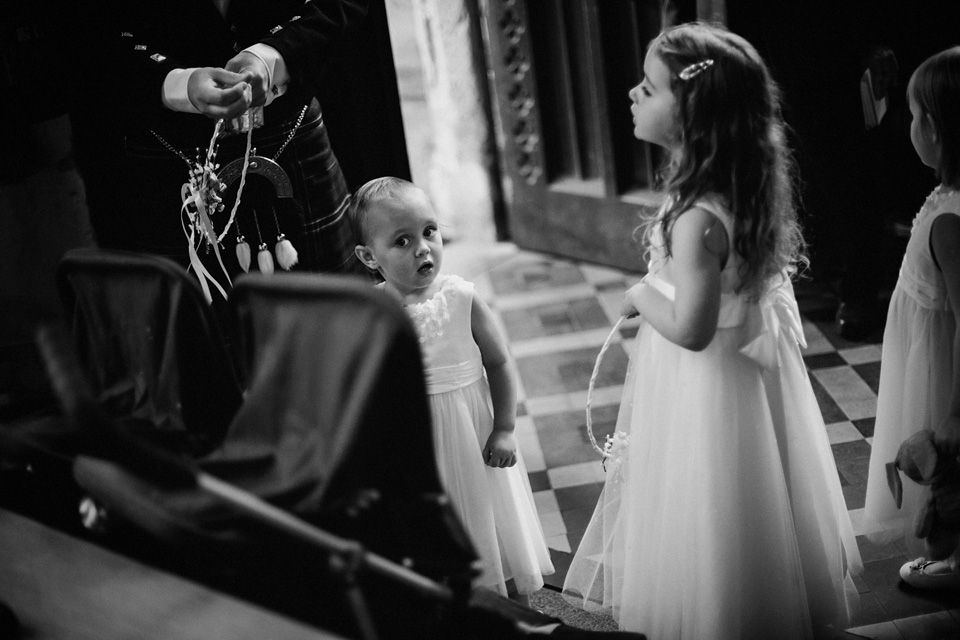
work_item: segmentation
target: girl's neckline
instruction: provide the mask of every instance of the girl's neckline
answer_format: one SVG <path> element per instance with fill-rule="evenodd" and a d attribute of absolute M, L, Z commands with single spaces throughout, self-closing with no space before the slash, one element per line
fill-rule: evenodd
<path fill-rule="evenodd" d="M 960 189 L 950 186 L 941 183 L 935 187 L 925 202 L 926 208 L 932 208 L 936 206 L 942 201 L 948 198 L 960 195 Z"/>
<path fill-rule="evenodd" d="M 913 219 L 912 228 L 915 229 L 922 220 L 926 220 L 933 211 L 941 204 L 949 199 L 960 195 L 960 189 L 949 186 L 941 183 L 934 188 L 932 192 L 928 195 L 923 205 Z"/>
<path fill-rule="evenodd" d="M 437 285 L 432 293 L 427 297 L 421 300 L 407 303 L 405 301 L 403 305 L 406 308 L 415 308 L 432 302 L 439 296 L 451 281 L 451 277 L 444 274 L 439 274 L 436 279 L 435 283 Z"/>
<path fill-rule="evenodd" d="M 398 298 L 403 308 L 413 307 L 424 304 L 434 299 L 439 294 L 445 283 L 446 278 L 443 274 L 439 274 L 434 282 L 440 281 L 440 283 L 429 296 L 419 301 L 407 302 L 402 294 L 401 294 L 394 288 L 389 286 L 387 282 L 383 281 L 376 284 L 375 286 L 383 289 Z"/>

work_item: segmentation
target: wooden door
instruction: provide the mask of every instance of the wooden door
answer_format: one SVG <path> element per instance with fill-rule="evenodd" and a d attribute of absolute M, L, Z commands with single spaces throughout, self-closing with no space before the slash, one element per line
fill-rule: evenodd
<path fill-rule="evenodd" d="M 656 209 L 661 199 L 654 186 L 661 150 L 633 138 L 628 91 L 642 79 L 642 63 L 646 45 L 661 30 L 663 0 L 481 0 L 482 20 L 507 215 L 507 235 L 517 246 L 638 272 L 643 271 L 641 250 L 633 235 L 642 214 Z"/>

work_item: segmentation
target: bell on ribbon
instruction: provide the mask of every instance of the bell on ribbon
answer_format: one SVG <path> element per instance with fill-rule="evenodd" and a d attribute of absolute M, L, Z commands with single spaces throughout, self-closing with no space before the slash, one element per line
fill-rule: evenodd
<path fill-rule="evenodd" d="M 290 241 L 286 239 L 284 234 L 281 233 L 278 237 L 275 247 L 276 260 L 281 268 L 288 271 L 298 262 L 298 255 L 296 250 Z"/>
<path fill-rule="evenodd" d="M 273 257 L 268 248 L 266 243 L 262 243 L 259 248 L 258 255 L 258 265 L 261 273 L 268 275 L 274 273 L 274 264 Z"/>

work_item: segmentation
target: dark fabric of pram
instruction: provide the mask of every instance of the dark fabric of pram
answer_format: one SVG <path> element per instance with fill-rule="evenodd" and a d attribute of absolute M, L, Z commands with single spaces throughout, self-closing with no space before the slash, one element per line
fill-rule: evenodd
<path fill-rule="evenodd" d="M 71 288 L 83 291 L 77 298 L 74 330 L 83 367 L 93 379 L 98 401 L 117 429 L 188 456 L 193 466 L 319 527 L 454 588 L 465 601 L 476 557 L 473 548 L 445 500 L 435 466 L 419 348 L 416 337 L 399 303 L 360 278 L 307 274 L 248 275 L 236 282 L 228 309 L 238 330 L 233 358 L 246 382 L 242 400 L 214 446 L 200 453 L 169 445 L 166 435 L 196 428 L 186 420 L 185 394 L 201 408 L 220 407 L 219 382 L 209 368 L 210 350 L 189 351 L 179 341 L 185 319 L 176 313 L 195 289 L 181 268 L 147 256 L 154 268 L 105 270 L 82 279 L 68 266 Z M 166 489 L 139 475 L 134 464 L 105 464 L 81 456 L 74 470 L 79 485 L 101 503 L 123 533 L 132 528 L 163 549 L 164 564 L 289 614 L 342 631 L 350 630 L 350 611 L 341 600 L 342 578 L 329 570 L 329 557 L 249 518 L 203 491 Z M 366 574 L 359 578 L 378 615 L 409 625 L 439 620 L 438 603 Z M 82 255 L 85 266 L 124 257 Z M 126 549 L 145 546 L 140 542 L 119 541 Z M 166 281 L 170 274 L 187 280 L 178 284 Z M 193 385 L 184 390 L 182 382 L 188 374 Z"/>
<path fill-rule="evenodd" d="M 389 557 L 408 559 L 425 572 L 464 571 L 474 558 L 472 547 L 446 506 L 435 465 L 419 347 L 415 333 L 398 302 L 359 277 L 288 274 L 278 277 L 252 274 L 238 281 L 232 295 L 240 330 L 241 351 L 248 383 L 244 402 L 233 421 L 223 445 L 200 462 L 203 469 L 274 504 L 343 535 L 360 539 L 370 548 Z"/>
<path fill-rule="evenodd" d="M 161 257 L 114 251 L 80 250 L 69 253 L 61 263 L 57 277 L 65 307 L 72 311 L 72 331 L 80 364 L 92 384 L 98 409 L 121 429 L 175 453 L 187 454 L 205 471 L 305 519 L 343 529 L 370 529 L 369 513 L 383 514 L 384 536 L 372 544 L 382 551 L 413 557 L 421 546 L 424 565 L 445 564 L 431 559 L 441 542 L 398 525 L 433 512 L 433 520 L 446 511 L 434 462 L 419 349 L 416 337 L 399 303 L 360 278 L 310 274 L 247 275 L 232 290 L 228 312 L 239 331 L 233 353 L 227 351 L 216 319 L 193 278 L 177 264 Z M 162 497 L 173 520 L 182 517 L 185 535 L 238 540 L 243 521 L 200 494 L 172 494 Z M 469 564 L 473 551 L 456 527 L 442 535 L 461 563 Z M 242 400 L 235 369 L 246 382 Z M 451 528 L 444 515 L 436 534 Z"/>
<path fill-rule="evenodd" d="M 175 263 L 158 256 L 83 248 L 68 252 L 58 265 L 57 280 L 61 300 L 72 327 L 77 355 L 94 389 L 100 409 L 113 419 L 129 421 L 131 429 L 138 429 L 169 447 L 195 455 L 207 452 L 220 443 L 241 402 L 241 387 L 218 323 L 194 279 Z"/>
<path fill-rule="evenodd" d="M 97 425 L 88 423 L 78 436 L 73 473 L 80 490 L 93 497 L 106 513 L 101 541 L 108 546 L 346 637 L 360 637 L 356 611 L 349 596 L 350 584 L 358 584 L 379 638 L 519 637 L 521 621 L 532 626 L 559 622 L 494 595 L 470 592 L 476 553 L 442 492 L 435 464 L 420 352 L 416 336 L 399 302 L 359 277 L 304 274 L 248 275 L 236 281 L 227 311 L 236 330 L 233 353 L 222 347 L 216 323 L 189 274 L 161 258 L 101 252 L 69 255 L 61 269 L 61 290 L 74 312 L 73 333 L 83 370 L 93 383 L 98 418 L 109 422 L 107 439 L 121 434 L 176 455 L 186 466 L 215 477 L 339 537 L 449 588 L 452 598 L 440 599 L 350 562 L 352 558 L 329 553 L 248 516 L 198 487 L 179 488 L 145 472 L 137 463 L 138 452 L 118 445 L 115 459 L 102 441 L 92 451 L 82 442 Z M 234 373 L 246 382 L 241 397 Z"/>

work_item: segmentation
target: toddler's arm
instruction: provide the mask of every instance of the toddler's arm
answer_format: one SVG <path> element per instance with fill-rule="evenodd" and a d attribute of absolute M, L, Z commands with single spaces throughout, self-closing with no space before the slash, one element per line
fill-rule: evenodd
<path fill-rule="evenodd" d="M 514 435 L 516 404 L 516 381 L 514 369 L 505 342 L 496 325 L 492 312 L 486 304 L 478 295 L 474 294 L 471 316 L 472 330 L 473 336 L 479 348 L 489 384 L 493 409 L 493 430 L 483 450 L 483 460 L 490 467 L 510 467 L 516 463 L 516 440 Z"/>
<path fill-rule="evenodd" d="M 664 337 L 682 347 L 696 351 L 704 349 L 712 340 L 717 328 L 720 300 L 720 263 L 726 244 L 726 234 L 717 218 L 700 208 L 694 208 L 677 217 L 672 229 L 672 255 L 670 268 L 676 291 L 673 302 L 645 282 L 628 289 L 621 311 L 627 316 L 634 308 Z"/>
<path fill-rule="evenodd" d="M 934 257 L 943 274 L 950 306 L 957 321 L 952 346 L 954 378 L 952 382 L 952 396 L 950 400 L 948 415 L 940 425 L 935 425 L 937 445 L 954 456 L 960 455 L 960 215 L 942 214 L 936 218 L 932 226 L 930 238 Z"/>

